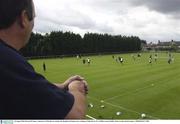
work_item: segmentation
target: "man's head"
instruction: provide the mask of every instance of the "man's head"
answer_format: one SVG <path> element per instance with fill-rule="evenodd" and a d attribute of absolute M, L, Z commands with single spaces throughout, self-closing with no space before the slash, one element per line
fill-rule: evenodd
<path fill-rule="evenodd" d="M 16 32 L 16 34 L 15 36 L 19 37 L 24 42 L 23 46 L 26 44 L 29 39 L 32 29 L 34 25 L 34 20 L 35 14 L 34 5 L 32 0 L 0 0 L 0 31 L 5 30 L 10 32 L 8 33 L 11 34 L 13 33 L 9 33 L 12 31 L 13 31 L 15 35 Z"/>

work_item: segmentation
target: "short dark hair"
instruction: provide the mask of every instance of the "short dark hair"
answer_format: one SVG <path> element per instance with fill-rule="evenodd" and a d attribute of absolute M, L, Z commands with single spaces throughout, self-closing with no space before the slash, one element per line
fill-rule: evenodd
<path fill-rule="evenodd" d="M 31 21 L 33 18 L 33 11 L 32 0 L 0 0 L 0 29 L 5 29 L 9 27 L 14 23 L 18 16 L 20 16 L 23 10 L 26 10 L 28 18 Z"/>

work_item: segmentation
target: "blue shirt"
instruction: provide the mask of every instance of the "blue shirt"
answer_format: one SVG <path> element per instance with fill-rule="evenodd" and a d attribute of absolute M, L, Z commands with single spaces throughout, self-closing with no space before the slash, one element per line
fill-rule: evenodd
<path fill-rule="evenodd" d="M 63 119 L 68 113 L 71 109 L 74 103 L 74 98 L 67 90 L 60 89 L 48 81 L 41 75 L 35 72 L 33 68 L 27 61 L 24 57 L 20 55 L 18 51 L 4 43 L 1 39 L 0 42 L 0 119 Z"/>

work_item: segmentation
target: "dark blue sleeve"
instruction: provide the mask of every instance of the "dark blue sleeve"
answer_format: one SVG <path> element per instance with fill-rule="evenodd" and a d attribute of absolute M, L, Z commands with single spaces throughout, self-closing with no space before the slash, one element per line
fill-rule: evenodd
<path fill-rule="evenodd" d="M 61 89 L 50 83 L 41 75 L 36 73 L 33 68 L 24 58 L 17 54 L 13 55 L 12 57 L 11 53 L 9 54 L 11 55 L 5 55 L 1 58 L 4 58 L 4 60 L 0 62 L 0 96 L 1 100 L 0 109 L 0 118 L 9 119 L 61 119 L 65 118 L 65 117 L 71 109 L 74 103 L 74 99 L 73 95 L 68 92 L 68 91 Z"/>

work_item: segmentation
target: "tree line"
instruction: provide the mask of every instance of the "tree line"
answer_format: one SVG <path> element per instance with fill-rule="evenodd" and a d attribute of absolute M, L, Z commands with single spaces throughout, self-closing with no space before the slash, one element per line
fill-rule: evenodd
<path fill-rule="evenodd" d="M 90 33 L 86 33 L 83 38 L 78 34 L 71 32 L 53 31 L 53 32 L 43 35 L 39 33 L 32 33 L 29 43 L 22 50 L 21 48 L 21 52 L 24 56 L 28 57 L 33 56 L 42 56 L 61 55 L 82 54 L 91 53 L 95 53 L 114 52 L 121 52 L 136 51 L 140 51 L 141 49 L 141 45 L 142 43 L 146 43 L 146 41 L 142 40 L 138 37 L 134 36 L 130 36 L 112 35 L 106 34 Z"/>

